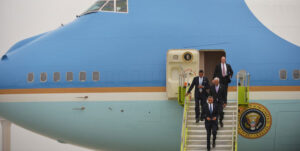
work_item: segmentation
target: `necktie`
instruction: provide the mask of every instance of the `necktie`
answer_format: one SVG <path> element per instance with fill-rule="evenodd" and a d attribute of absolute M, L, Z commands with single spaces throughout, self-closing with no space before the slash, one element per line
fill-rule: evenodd
<path fill-rule="evenodd" d="M 212 104 L 208 105 L 210 106 L 210 114 L 212 114 Z"/>
<path fill-rule="evenodd" d="M 225 67 L 223 62 L 222 64 L 222 74 L 224 78 L 225 76 Z"/>
<path fill-rule="evenodd" d="M 219 89 L 217 85 L 216 87 L 216 91 L 218 94 L 218 89 Z"/>

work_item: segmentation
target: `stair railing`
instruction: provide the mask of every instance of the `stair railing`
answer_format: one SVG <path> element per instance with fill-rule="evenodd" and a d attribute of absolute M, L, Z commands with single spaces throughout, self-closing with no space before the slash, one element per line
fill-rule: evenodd
<path fill-rule="evenodd" d="M 232 112 L 232 151 L 234 150 L 234 146 L 235 142 L 234 143 L 235 137 L 235 131 L 234 126 L 235 128 L 234 124 L 235 126 L 234 122 L 235 118 L 234 117 L 234 112 Z"/>
<path fill-rule="evenodd" d="M 187 140 L 188 134 L 187 120 L 189 103 L 191 100 L 191 96 L 189 93 L 188 98 L 189 98 L 188 102 L 185 98 L 184 105 L 184 110 L 182 124 L 181 142 L 181 149 L 179 150 L 183 151 L 186 151 Z"/>

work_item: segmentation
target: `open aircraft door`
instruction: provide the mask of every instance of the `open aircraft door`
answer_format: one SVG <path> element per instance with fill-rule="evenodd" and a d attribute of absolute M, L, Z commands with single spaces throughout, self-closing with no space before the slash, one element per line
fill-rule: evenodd
<path fill-rule="evenodd" d="M 168 99 L 175 99 L 179 97 L 179 87 L 184 85 L 184 83 L 190 84 L 192 81 L 194 76 L 196 76 L 198 72 L 199 68 L 199 51 L 194 49 L 172 49 L 167 52 L 166 74 L 166 81 L 167 93 Z"/>

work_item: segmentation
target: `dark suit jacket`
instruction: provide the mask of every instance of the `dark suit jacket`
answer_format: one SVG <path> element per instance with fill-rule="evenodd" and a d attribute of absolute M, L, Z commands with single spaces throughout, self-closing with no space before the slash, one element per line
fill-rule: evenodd
<path fill-rule="evenodd" d="M 226 95 L 225 86 L 221 84 L 218 85 L 220 85 L 219 87 L 218 94 L 216 91 L 215 85 L 212 85 L 210 88 L 210 95 L 213 96 L 215 104 L 216 103 L 222 104 L 225 103 L 227 104 L 227 99 L 225 97 Z"/>
<path fill-rule="evenodd" d="M 203 95 L 207 97 L 208 95 L 208 94 L 206 90 L 210 88 L 210 86 L 209 81 L 207 77 L 203 77 L 202 86 L 204 86 L 204 88 L 202 88 L 202 92 L 200 94 L 200 91 L 198 87 L 199 85 L 199 76 L 196 77 L 195 76 L 191 84 L 191 85 L 188 90 L 188 92 L 189 94 L 194 87 L 195 87 L 194 93 L 195 97 L 195 100 L 197 97 L 197 99 L 201 96 L 199 95 Z"/>
<path fill-rule="evenodd" d="M 217 77 L 219 78 L 221 83 L 223 84 L 227 84 L 231 82 L 231 78 L 229 77 L 232 77 L 233 73 L 233 71 L 231 67 L 231 65 L 226 63 L 227 72 L 227 76 L 223 77 L 222 72 L 221 63 L 220 63 L 216 65 L 213 78 Z"/>
<path fill-rule="evenodd" d="M 218 104 L 214 103 L 213 104 L 213 110 L 212 115 L 210 112 L 208 103 L 205 103 L 203 113 L 204 111 L 205 122 L 209 122 L 211 121 L 207 121 L 207 117 L 211 118 L 211 120 L 214 116 L 215 117 L 217 118 L 216 121 L 217 122 L 219 112 Z"/>

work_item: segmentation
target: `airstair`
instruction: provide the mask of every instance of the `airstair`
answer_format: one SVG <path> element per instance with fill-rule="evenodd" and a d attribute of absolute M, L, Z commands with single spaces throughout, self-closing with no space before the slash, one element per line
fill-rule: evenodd
<path fill-rule="evenodd" d="M 230 151 L 235 150 L 235 141 L 236 131 L 237 103 L 236 101 L 228 101 L 227 107 L 224 109 L 224 113 L 225 113 L 223 121 L 224 125 L 222 128 L 219 125 L 219 129 L 217 132 L 216 147 L 214 148 L 213 149 L 211 145 L 211 150 L 214 151 Z M 186 128 L 187 134 L 185 148 L 184 150 L 189 151 L 201 151 L 206 150 L 207 146 L 207 139 L 206 130 L 204 125 L 204 121 L 200 121 L 199 123 L 195 123 L 195 102 L 192 100 L 187 103 L 188 107 L 186 113 L 187 111 L 186 124 Z M 212 139 L 212 135 L 211 138 Z"/>
<path fill-rule="evenodd" d="M 224 108 L 224 118 L 223 120 L 224 126 L 219 128 L 217 132 L 216 145 L 215 149 L 211 147 L 211 151 L 237 151 L 237 147 L 238 139 L 237 141 L 239 119 L 238 116 L 238 106 L 247 106 L 249 102 L 249 94 L 250 74 L 245 71 L 246 70 L 242 70 L 237 73 L 236 94 L 236 100 L 228 100 L 226 108 Z M 179 88 L 178 99 L 179 103 L 184 106 L 183 119 L 182 124 L 181 147 L 180 151 L 202 151 L 207 150 L 207 139 L 205 126 L 203 120 L 198 123 L 195 122 L 195 101 L 191 99 L 191 96 L 186 97 L 182 95 L 186 92 L 188 84 L 183 84 L 182 80 L 183 81 L 189 81 L 189 76 L 183 72 L 179 78 Z"/>
<path fill-rule="evenodd" d="M 241 74 L 239 71 L 237 78 L 237 87 L 236 100 L 228 100 L 228 104 L 224 110 L 224 118 L 223 120 L 224 126 L 219 128 L 217 132 L 216 147 L 212 149 L 212 143 L 211 146 L 211 151 L 237 151 L 238 117 L 238 107 L 242 96 L 243 100 L 249 100 L 249 79 L 245 78 L 247 74 L 243 74 L 244 79 L 239 75 Z M 179 93 L 178 100 L 184 107 L 182 126 L 181 147 L 180 151 L 203 151 L 207 150 L 207 138 L 206 131 L 204 123 L 206 121 L 201 121 L 198 123 L 195 122 L 195 101 L 191 99 L 191 96 L 185 97 L 183 96 L 184 92 L 181 91 L 187 91 L 186 84 L 182 84 L 186 76 L 181 76 L 179 84 Z M 213 142 L 211 135 L 211 143 Z M 244 84 L 246 80 L 246 86 Z"/>

